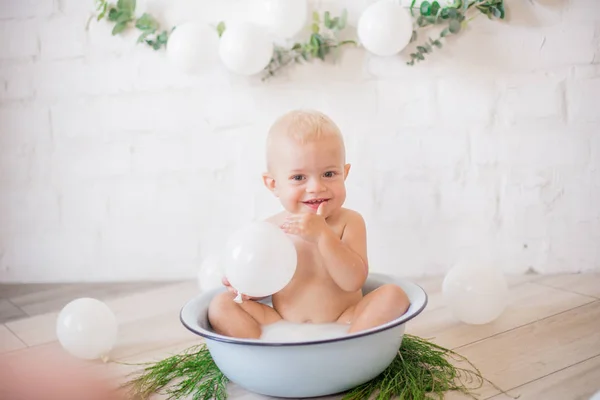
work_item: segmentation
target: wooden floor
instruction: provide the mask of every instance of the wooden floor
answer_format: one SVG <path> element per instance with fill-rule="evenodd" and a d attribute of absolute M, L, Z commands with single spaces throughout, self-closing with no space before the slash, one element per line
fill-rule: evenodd
<path fill-rule="evenodd" d="M 430 301 L 425 311 L 407 325 L 407 332 L 428 338 L 465 356 L 479 368 L 484 376 L 515 397 L 522 399 L 588 400 L 600 387 L 600 274 L 550 276 L 528 275 L 510 278 L 511 305 L 498 320 L 483 326 L 470 326 L 456 322 L 443 304 L 441 292 L 441 278 L 414 279 L 427 291 Z M 198 292 L 196 282 L 157 283 L 42 285 L 0 285 L 0 354 L 9 355 L 30 352 L 61 351 L 54 332 L 58 311 L 70 300 L 80 297 L 96 297 L 106 302 L 117 315 L 120 324 L 119 339 L 111 358 L 123 362 L 137 362 L 156 361 L 199 342 L 198 338 L 182 327 L 177 316 L 181 306 Z M 482 399 L 511 399 L 490 385 L 485 385 L 478 393 Z M 112 363 L 104 364 L 98 362 L 98 367 L 107 368 L 122 376 L 136 367 Z M 258 399 L 262 398 L 231 385 L 230 398 Z M 447 398 L 460 398 L 454 393 L 449 393 Z"/>

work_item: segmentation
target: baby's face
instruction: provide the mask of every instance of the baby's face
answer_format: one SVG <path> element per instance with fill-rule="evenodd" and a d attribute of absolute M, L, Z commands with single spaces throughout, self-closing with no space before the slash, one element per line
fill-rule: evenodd
<path fill-rule="evenodd" d="M 271 176 L 274 180 L 271 188 L 287 211 L 293 213 L 316 213 L 321 202 L 326 202 L 323 209 L 323 216 L 327 217 L 342 207 L 346 197 L 345 181 L 350 165 L 344 165 L 344 157 L 340 142 L 334 138 L 326 137 L 305 144 L 301 144 L 291 139 L 281 139 L 271 163 Z"/>

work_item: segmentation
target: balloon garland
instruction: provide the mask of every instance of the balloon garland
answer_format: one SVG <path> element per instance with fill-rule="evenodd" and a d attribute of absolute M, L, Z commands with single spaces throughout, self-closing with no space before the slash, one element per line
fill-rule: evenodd
<path fill-rule="evenodd" d="M 505 19 L 504 0 L 458 0 L 412 1 L 409 7 L 404 7 L 394 0 L 375 0 L 362 11 L 356 25 L 357 40 L 340 40 L 339 33 L 347 28 L 347 13 L 344 9 L 340 16 L 333 17 L 328 10 L 322 14 L 313 12 L 312 23 L 308 24 L 308 0 L 262 0 L 257 3 L 261 8 L 260 17 L 253 20 L 232 22 L 228 27 L 221 21 L 216 27 L 190 22 L 167 29 L 161 28 L 156 18 L 146 12 L 138 18 L 135 16 L 136 0 L 119 0 L 115 3 L 110 3 L 106 0 L 94 0 L 96 7 L 95 20 L 105 19 L 115 24 L 111 34 L 116 35 L 133 26 L 141 32 L 137 43 L 144 43 L 156 50 L 167 48 L 167 57 L 177 68 L 186 73 L 192 73 L 199 70 L 211 60 L 218 58 L 227 69 L 236 74 L 247 75 L 263 74 L 263 80 L 274 75 L 284 67 L 337 56 L 341 48 L 349 45 L 362 47 L 376 56 L 387 57 L 402 54 L 410 43 L 417 42 L 420 30 L 440 28 L 438 36 L 428 36 L 421 44 L 416 44 L 414 52 L 408 53 L 407 65 L 412 65 L 425 60 L 426 55 L 443 46 L 443 40 L 464 30 L 472 19 L 482 14 L 491 19 Z M 295 42 L 289 46 L 277 45 L 278 41 L 288 41 L 307 35 L 309 40 Z"/>

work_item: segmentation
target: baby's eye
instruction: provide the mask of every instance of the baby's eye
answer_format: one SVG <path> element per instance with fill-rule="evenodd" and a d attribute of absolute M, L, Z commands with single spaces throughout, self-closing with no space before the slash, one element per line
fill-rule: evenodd
<path fill-rule="evenodd" d="M 304 176 L 302 175 L 293 175 L 291 178 L 291 179 L 296 181 L 300 181 L 304 179 Z"/>
<path fill-rule="evenodd" d="M 325 173 L 324 172 L 324 176 L 328 178 L 334 177 L 336 173 L 333 171 L 329 171 Z"/>

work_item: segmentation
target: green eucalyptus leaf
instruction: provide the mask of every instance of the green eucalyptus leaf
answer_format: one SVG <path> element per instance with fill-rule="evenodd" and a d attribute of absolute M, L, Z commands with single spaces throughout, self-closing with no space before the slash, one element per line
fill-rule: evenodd
<path fill-rule="evenodd" d="M 500 17 L 498 18 L 504 19 L 505 17 L 505 9 L 503 3 L 504 2 L 500 2 L 497 7 L 500 12 Z"/>
<path fill-rule="evenodd" d="M 328 29 L 332 29 L 332 21 L 330 17 L 330 13 L 329 11 L 325 11 L 324 16 L 324 24 Z"/>
<path fill-rule="evenodd" d="M 157 42 L 158 42 L 162 44 L 166 44 L 168 40 L 168 35 L 167 31 L 163 31 L 162 33 L 157 36 Z"/>
<path fill-rule="evenodd" d="M 498 8 L 494 7 L 492 7 L 491 10 L 494 17 L 498 18 L 502 18 L 502 13 Z"/>
<path fill-rule="evenodd" d="M 313 14 L 313 22 L 317 24 L 321 23 L 320 22 L 320 16 L 318 12 L 316 11 L 314 11 Z"/>
<path fill-rule="evenodd" d="M 339 29 L 339 17 L 335 17 L 332 21 L 331 25 L 331 29 Z"/>
<path fill-rule="evenodd" d="M 431 4 L 427 1 L 423 1 L 420 6 L 420 12 L 422 16 L 429 16 L 431 13 Z"/>
<path fill-rule="evenodd" d="M 439 40 L 434 40 L 432 44 L 437 47 L 440 48 L 442 47 L 442 42 Z"/>
<path fill-rule="evenodd" d="M 440 17 L 443 19 L 448 19 L 449 17 L 449 9 L 447 8 L 443 8 L 440 14 Z"/>
<path fill-rule="evenodd" d="M 117 3 L 117 8 L 120 10 L 127 11 L 131 14 L 133 14 L 135 10 L 136 6 L 136 0 L 118 0 Z"/>
<path fill-rule="evenodd" d="M 428 25 L 428 21 L 426 20 L 424 16 L 419 16 L 417 19 L 417 24 L 419 27 L 423 27 L 427 25 Z"/>
<path fill-rule="evenodd" d="M 340 30 L 345 28 L 347 23 L 347 16 L 348 14 L 346 9 L 345 8 L 342 12 L 338 25 L 338 27 Z"/>
<path fill-rule="evenodd" d="M 216 29 L 219 37 L 221 37 L 223 33 L 224 33 L 226 29 L 226 25 L 225 25 L 224 21 L 220 21 L 217 26 Z"/>
<path fill-rule="evenodd" d="M 128 12 L 130 11 L 119 11 L 117 17 L 116 22 L 119 23 L 127 23 L 133 20 L 133 16 Z"/>
<path fill-rule="evenodd" d="M 430 13 L 431 11 L 431 15 L 437 15 L 440 9 L 441 8 L 439 3 L 436 1 L 434 1 L 431 6 Z"/>
<path fill-rule="evenodd" d="M 450 30 L 447 28 L 446 28 L 440 33 L 440 37 L 445 37 L 449 35 L 450 34 Z"/>
<path fill-rule="evenodd" d="M 453 21 L 450 21 L 448 29 L 451 32 L 449 33 L 455 34 L 459 32 L 461 28 L 461 23 L 456 20 L 451 20 Z"/>
<path fill-rule="evenodd" d="M 114 27 L 112 31 L 112 35 L 116 35 L 120 33 L 126 29 L 127 25 L 127 23 L 125 22 L 118 22 Z"/>
<path fill-rule="evenodd" d="M 105 17 L 108 8 L 108 4 L 107 2 L 103 2 L 99 9 L 100 12 L 97 18 L 97 21 L 99 21 Z"/>
<path fill-rule="evenodd" d="M 312 26 L 312 30 L 313 34 L 318 34 L 320 29 L 318 24 L 317 23 L 313 23 Z"/>
<path fill-rule="evenodd" d="M 116 8 L 112 7 L 111 7 L 108 13 L 108 19 L 111 21 L 115 22 L 120 14 L 119 12 Z"/>
<path fill-rule="evenodd" d="M 136 25 L 135 23 L 136 28 L 137 28 L 144 31 L 154 31 L 158 29 L 159 25 L 157 21 L 154 17 L 147 13 L 144 13 L 140 18 L 136 20 Z"/>
<path fill-rule="evenodd" d="M 143 41 L 153 32 L 147 31 L 143 31 L 139 37 L 138 36 L 137 43 L 145 42 Z"/>
<path fill-rule="evenodd" d="M 409 43 L 414 42 L 417 38 L 417 31 L 415 30 L 413 30 L 410 41 Z"/>

